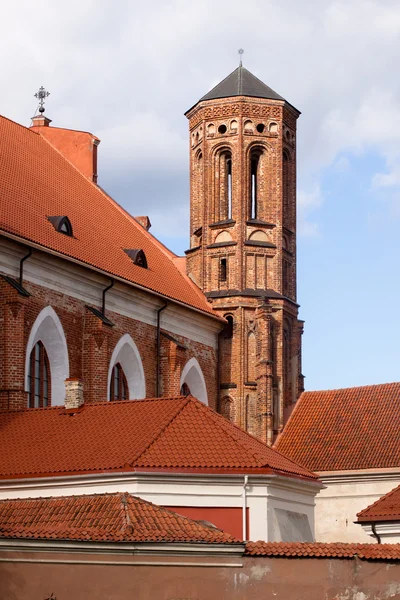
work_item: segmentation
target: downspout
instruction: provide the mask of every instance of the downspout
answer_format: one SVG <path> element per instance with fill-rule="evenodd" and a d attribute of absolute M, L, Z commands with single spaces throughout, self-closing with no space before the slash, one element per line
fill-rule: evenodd
<path fill-rule="evenodd" d="M 243 541 L 246 541 L 247 531 L 247 503 L 246 490 L 248 482 L 248 477 L 246 474 L 244 477 L 244 481 L 242 493 L 242 533 Z"/>
<path fill-rule="evenodd" d="M 372 523 L 371 526 L 371 528 L 373 535 L 377 541 L 378 544 L 381 544 L 381 538 L 377 532 L 376 531 L 376 523 Z"/>
<path fill-rule="evenodd" d="M 23 282 L 23 265 L 24 261 L 28 259 L 32 254 L 32 250 L 33 249 L 29 248 L 28 254 L 20 259 L 19 279 L 19 283 L 22 288 Z"/>
<path fill-rule="evenodd" d="M 114 279 L 111 279 L 111 281 L 110 285 L 105 288 L 102 293 L 102 315 L 105 315 L 105 296 L 107 291 L 111 289 L 114 285 L 115 283 Z"/>
<path fill-rule="evenodd" d="M 156 360 L 156 395 L 157 399 L 159 397 L 160 389 L 160 348 L 161 344 L 160 335 L 160 324 L 161 314 L 167 307 L 169 302 L 164 302 L 166 303 L 157 310 L 157 338 L 156 345 L 157 343 Z"/>

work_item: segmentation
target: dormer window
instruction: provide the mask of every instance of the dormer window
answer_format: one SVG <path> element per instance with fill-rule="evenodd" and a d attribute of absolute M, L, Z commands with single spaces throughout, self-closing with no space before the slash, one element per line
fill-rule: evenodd
<path fill-rule="evenodd" d="M 143 268 L 147 268 L 147 261 L 146 256 L 143 250 L 141 249 L 124 249 L 124 251 L 129 257 L 136 266 L 139 266 Z"/>
<path fill-rule="evenodd" d="M 48 216 L 48 219 L 51 223 L 56 231 L 65 235 L 72 237 L 73 235 L 71 222 L 67 216 Z"/>

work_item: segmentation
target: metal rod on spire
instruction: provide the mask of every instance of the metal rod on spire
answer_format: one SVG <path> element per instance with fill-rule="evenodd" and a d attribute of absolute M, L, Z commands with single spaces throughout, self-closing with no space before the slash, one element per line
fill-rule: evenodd
<path fill-rule="evenodd" d="M 39 99 L 39 110 L 40 114 L 45 112 L 44 104 L 45 100 L 50 94 L 42 85 L 34 96 Z"/>
<path fill-rule="evenodd" d="M 244 52 L 244 51 L 241 47 L 238 51 L 239 57 L 239 67 L 242 67 L 242 56 Z"/>

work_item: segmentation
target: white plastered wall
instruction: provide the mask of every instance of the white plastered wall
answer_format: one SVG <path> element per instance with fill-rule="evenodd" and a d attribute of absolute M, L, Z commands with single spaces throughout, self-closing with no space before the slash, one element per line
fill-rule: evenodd
<path fill-rule="evenodd" d="M 365 471 L 330 474 L 320 474 L 321 480 L 326 487 L 320 491 L 316 498 L 316 508 L 315 512 L 316 526 L 316 540 L 322 542 L 341 542 L 366 543 L 375 541 L 363 529 L 361 525 L 355 523 L 357 513 L 373 503 L 400 483 L 400 471 L 382 470 L 373 472 Z"/>

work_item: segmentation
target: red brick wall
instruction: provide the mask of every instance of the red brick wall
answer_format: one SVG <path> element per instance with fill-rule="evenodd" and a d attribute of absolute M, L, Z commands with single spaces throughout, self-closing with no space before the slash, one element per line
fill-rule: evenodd
<path fill-rule="evenodd" d="M 241 426 L 270 444 L 283 426 L 287 408 L 295 402 L 301 390 L 301 338 L 297 319 L 296 288 L 296 122 L 298 114 L 292 107 L 280 101 L 243 97 L 231 97 L 200 102 L 189 112 L 191 205 L 190 210 L 190 249 L 187 254 L 187 269 L 205 293 L 211 293 L 214 310 L 222 316 L 232 314 L 235 322 L 233 339 L 220 338 L 220 378 L 219 409 Z M 257 171 L 257 223 L 251 220 L 251 162 L 255 152 L 259 157 Z M 221 207 L 226 201 L 226 167 L 225 158 L 228 154 L 232 161 L 232 218 L 226 222 L 219 222 L 227 217 L 225 205 Z M 269 325 L 257 318 L 258 309 L 268 303 Z M 283 297 L 262 299 L 262 290 L 272 290 Z M 227 260 L 227 278 L 221 278 L 221 259 Z M 256 344 L 249 345 L 249 335 L 256 337 Z M 217 291 L 221 297 L 213 297 Z"/>
<path fill-rule="evenodd" d="M 33 324 L 43 308 L 50 305 L 55 311 L 61 322 L 67 342 L 69 357 L 69 376 L 83 379 L 85 402 L 107 401 L 107 381 L 111 355 L 119 339 L 125 334 L 130 334 L 137 347 L 142 361 L 146 383 L 146 397 L 154 397 L 156 390 L 156 327 L 107 310 L 107 317 L 115 324 L 112 328 L 105 325 L 85 307 L 85 302 L 72 297 L 26 281 L 23 286 L 32 294 L 28 299 L 23 297 L 0 277 L 0 408 L 25 408 L 28 404 L 25 390 L 25 359 L 26 347 Z M 173 336 L 181 345 L 175 353 L 175 343 L 166 340 L 173 350 L 166 353 L 164 340 L 161 349 L 162 368 L 161 373 L 161 396 L 180 395 L 180 377 L 182 369 L 190 358 L 195 357 L 200 365 L 206 382 L 209 404 L 215 408 L 217 392 L 216 384 L 217 376 L 216 352 L 213 348 L 181 336 Z"/>

